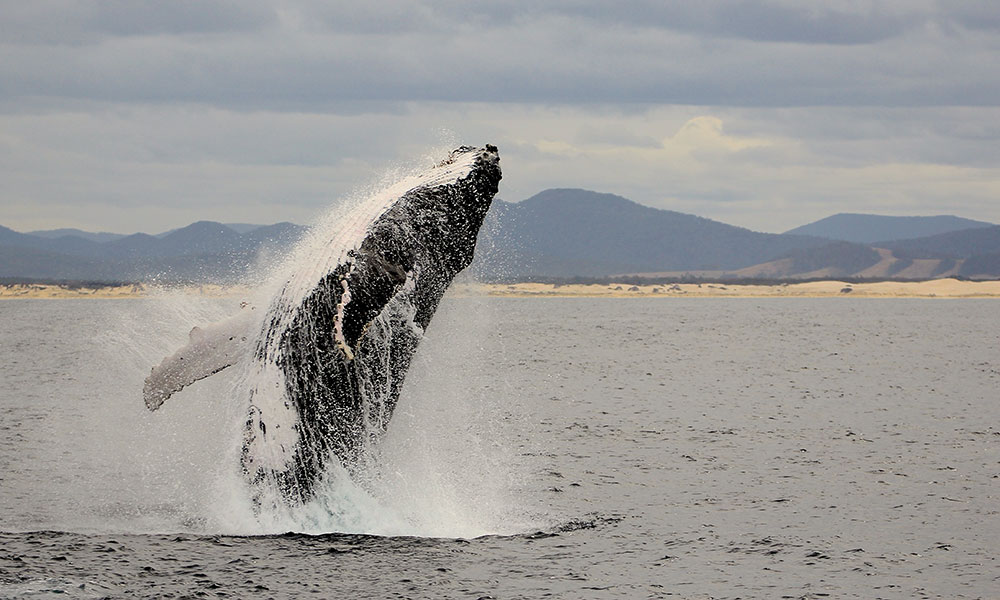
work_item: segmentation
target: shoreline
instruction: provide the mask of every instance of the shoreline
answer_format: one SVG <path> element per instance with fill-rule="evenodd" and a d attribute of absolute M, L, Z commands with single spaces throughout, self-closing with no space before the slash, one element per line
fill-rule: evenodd
<path fill-rule="evenodd" d="M 175 294 L 209 297 L 230 297 L 245 296 L 249 290 L 246 286 L 228 286 L 216 284 L 164 287 L 139 284 L 96 286 L 60 284 L 0 284 L 0 300 L 17 299 L 143 299 Z"/>
<path fill-rule="evenodd" d="M 1000 281 L 964 281 L 948 278 L 915 282 L 897 282 L 893 281 L 854 283 L 832 280 L 764 285 L 751 284 L 685 283 L 651 285 L 611 284 L 554 284 L 522 283 L 506 285 L 500 284 L 474 284 L 481 295 L 519 297 L 601 297 L 624 298 L 648 297 L 667 298 L 689 297 L 704 298 L 835 297 L 896 298 L 1000 298 Z"/>
<path fill-rule="evenodd" d="M 664 298 L 692 297 L 737 298 L 799 297 L 927 298 L 1000 298 L 1000 281 L 964 281 L 949 278 L 915 282 L 881 282 L 847 283 L 834 280 L 766 285 L 699 283 L 635 285 L 621 283 L 603 284 L 559 284 L 525 283 L 505 284 L 457 283 L 452 286 L 452 293 L 459 296 L 524 297 L 553 297 Z M 229 297 L 246 296 L 250 291 L 247 287 L 211 284 L 164 288 L 137 284 L 93 287 L 61 284 L 0 284 L 0 299 L 136 299 L 156 297 L 166 294 L 178 294 L 209 297 Z"/>

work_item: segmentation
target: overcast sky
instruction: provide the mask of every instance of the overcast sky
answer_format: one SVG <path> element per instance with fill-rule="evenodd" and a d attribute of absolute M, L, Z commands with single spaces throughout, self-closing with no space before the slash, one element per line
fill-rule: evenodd
<path fill-rule="evenodd" d="M 499 197 L 516 202 L 549 187 L 579 187 L 622 195 L 647 205 L 691 213 L 762 231 L 782 231 L 841 211 L 909 215 L 953 214 L 1000 223 L 1000 3 L 993 0 L 936 2 L 928 0 L 612 1 L 369 2 L 232 0 L 100 1 L 0 0 L 0 224 L 22 231 L 63 227 L 120 232 L 159 232 L 198 220 L 268 223 L 286 220 L 307 224 L 324 208 L 403 169 L 434 162 L 453 145 L 495 143 L 500 149 L 504 176 Z"/>

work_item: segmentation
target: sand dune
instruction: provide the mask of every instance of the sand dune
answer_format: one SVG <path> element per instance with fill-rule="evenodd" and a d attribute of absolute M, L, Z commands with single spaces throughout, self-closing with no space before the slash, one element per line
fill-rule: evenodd
<path fill-rule="evenodd" d="M 584 285 L 580 284 L 565 285 L 534 283 L 498 284 L 464 283 L 455 285 L 452 293 L 465 296 L 624 297 L 833 297 L 890 297 L 949 298 L 1000 297 L 1000 280 L 973 282 L 947 278 L 917 282 L 877 282 L 852 284 L 834 280 L 772 285 L 692 284 L 633 285 L 622 283 Z M 164 290 L 139 284 L 133 285 L 98 287 L 74 287 L 63 285 L 20 284 L 0 285 L 0 299 L 32 298 L 49 299 L 94 298 L 143 298 L 161 294 Z M 214 297 L 245 296 L 248 288 L 235 286 L 203 285 L 180 288 L 170 288 L 169 292 Z"/>
<path fill-rule="evenodd" d="M 115 286 L 76 286 L 53 284 L 0 284 L 0 299 L 32 298 L 37 299 L 119 299 L 142 298 L 161 294 L 166 291 L 213 297 L 223 297 L 245 295 L 248 288 L 233 286 L 226 286 L 210 284 L 167 289 L 134 284 Z"/>
<path fill-rule="evenodd" d="M 523 283 L 509 285 L 491 284 L 478 284 L 469 286 L 465 293 L 498 296 L 554 296 L 625 297 L 824 297 L 839 296 L 862 297 L 909 297 L 944 298 L 1000 297 L 1000 281 L 986 281 L 982 282 L 962 281 L 951 278 L 917 282 L 877 282 L 852 284 L 834 280 L 772 285 L 690 284 L 652 285 L 635 286 L 627 284 L 563 285 Z"/>

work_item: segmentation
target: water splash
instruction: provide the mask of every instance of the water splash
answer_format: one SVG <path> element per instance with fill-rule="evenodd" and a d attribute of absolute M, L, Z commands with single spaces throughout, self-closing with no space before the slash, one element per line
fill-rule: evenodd
<path fill-rule="evenodd" d="M 530 530 L 510 492 L 519 473 L 505 418 L 516 400 L 485 389 L 477 374 L 494 370 L 487 343 L 496 326 L 488 302 L 446 295 L 414 358 L 394 415 L 384 436 L 368 436 L 362 458 L 350 475 L 334 460 L 310 502 L 292 509 L 273 498 L 254 507 L 253 494 L 239 469 L 249 385 L 261 387 L 259 375 L 237 366 L 185 388 L 155 413 L 147 412 L 141 398 L 142 383 L 152 365 L 187 342 L 188 331 L 234 314 L 243 300 L 257 306 L 261 314 L 298 268 L 339 250 L 326 245 L 353 207 L 398 179 L 401 168 L 331 209 L 292 253 L 262 261 L 243 294 L 211 299 L 177 290 L 157 290 L 149 299 L 26 304 L 24 343 L 33 343 L 46 363 L 19 374 L 19 392 L 3 396 L 5 402 L 23 402 L 21 465 L 5 475 L 0 503 L 0 527 L 7 531 L 44 529 L 82 532 L 153 533 L 168 532 L 262 534 L 295 531 L 313 533 L 341 532 L 456 537 Z M 381 431 L 386 421 L 385 399 L 372 387 L 364 427 Z M 403 305 L 397 318 L 408 319 Z"/>
<path fill-rule="evenodd" d="M 391 206 L 393 200 L 419 185 L 430 186 L 451 182 L 460 173 L 469 172 L 475 153 L 458 154 L 438 168 L 418 175 L 393 173 L 393 183 L 370 192 L 367 198 L 358 195 L 328 212 L 255 293 L 260 310 L 258 327 L 265 333 L 252 356 L 237 372 L 231 396 L 250 399 L 249 414 L 240 462 L 254 478 L 250 507 L 235 500 L 238 510 L 229 510 L 246 521 L 248 512 L 262 528 L 317 532 L 340 531 L 376 533 L 390 531 L 412 534 L 431 531 L 436 535 L 475 535 L 494 532 L 495 526 L 484 521 L 484 507 L 497 505 L 481 497 L 484 489 L 496 499 L 500 494 L 496 483 L 504 477 L 481 477 L 479 482 L 468 480 L 468 465 L 442 467 L 428 462 L 404 464 L 415 455 L 412 447 L 382 443 L 410 356 L 406 348 L 416 346 L 425 333 L 417 322 L 411 278 L 395 295 L 380 316 L 366 327 L 363 343 L 371 350 L 351 361 L 352 377 L 359 381 L 361 420 L 347 426 L 359 428 L 360 450 L 356 456 L 332 455 L 336 447 L 298 438 L 308 433 L 311 421 L 285 394 L 287 371 L 278 366 L 287 359 L 284 335 L 297 323 L 299 328 L 323 330 L 309 319 L 299 324 L 300 305 L 335 265 L 343 264 L 367 233 L 367 226 Z M 315 494 L 310 483 L 302 505 L 288 504 L 289 490 L 301 487 L 298 471 L 290 468 L 291 464 L 329 465 Z M 454 396 L 448 399 L 452 410 L 463 421 L 443 420 L 467 432 L 475 422 L 462 405 L 468 397 Z M 463 502 L 458 487 L 478 483 L 477 502 Z M 466 432 L 464 449 L 485 447 Z M 457 436 L 440 430 L 433 439 L 442 443 Z M 294 384 L 319 393 L 315 383 L 304 379 Z M 405 474 L 417 471 L 421 473 L 419 480 Z M 478 507 L 473 512 L 462 508 L 467 505 Z M 423 443 L 424 454 L 433 445 Z M 421 431 L 410 427 L 409 436 Z M 296 344 L 296 351 L 310 352 Z M 438 414 L 431 421 L 443 422 Z M 393 447 L 404 453 L 395 456 Z"/>
<path fill-rule="evenodd" d="M 362 460 L 350 474 L 337 460 L 332 460 L 312 499 L 301 505 L 289 506 L 273 483 L 249 491 L 243 476 L 233 469 L 221 476 L 210 521 L 226 532 L 241 534 L 273 534 L 291 531 L 314 534 L 335 532 L 444 537 L 476 537 L 481 535 L 517 533 L 538 526 L 525 517 L 511 492 L 512 482 L 519 477 L 505 414 L 518 409 L 509 397 L 499 397 L 478 386 L 475 374 L 490 368 L 490 355 L 479 339 L 495 326 L 484 300 L 445 297 L 412 365 L 393 419 L 384 436 L 371 435 Z M 369 404 L 367 425 L 372 432 L 380 431 L 385 414 L 378 396 L 365 399 Z M 228 461 L 235 466 L 241 443 L 230 444 Z"/>
<path fill-rule="evenodd" d="M 241 373 L 228 370 L 186 388 L 154 414 L 145 409 L 139 394 L 150 364 L 185 341 L 187 329 L 228 316 L 245 297 L 209 298 L 163 290 L 156 297 L 140 300 L 41 301 L 25 304 L 17 319 L 37 325 L 24 329 L 24 339 L 43 349 L 33 355 L 37 365 L 13 383 L 20 392 L 4 396 L 4 420 L 17 438 L 19 464 L 5 472 L 0 497 L 0 529 L 7 531 L 54 530 L 87 533 L 123 533 L 272 534 L 292 531 L 311 533 L 341 532 L 450 537 L 531 531 L 540 525 L 525 513 L 524 499 L 513 494 L 526 470 L 514 440 L 522 415 L 513 391 L 497 386 L 496 355 L 506 351 L 496 333 L 495 304 L 486 299 L 446 295 L 416 355 L 388 431 L 352 480 L 335 465 L 323 481 L 313 502 L 293 510 L 277 503 L 255 513 L 246 481 L 238 469 L 246 404 L 235 392 Z"/>

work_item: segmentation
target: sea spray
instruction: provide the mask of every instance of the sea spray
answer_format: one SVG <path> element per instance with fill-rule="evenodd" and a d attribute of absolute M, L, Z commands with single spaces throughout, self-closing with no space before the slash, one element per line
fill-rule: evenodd
<path fill-rule="evenodd" d="M 362 454 L 351 473 L 331 459 L 310 500 L 296 507 L 278 501 L 271 489 L 249 487 L 239 468 L 248 401 L 244 391 L 262 382 L 247 362 L 185 388 L 155 413 L 147 412 L 138 395 L 151 364 L 186 341 L 189 331 L 240 311 L 243 301 L 262 319 L 273 298 L 288 285 L 305 287 L 314 273 L 290 279 L 297 267 L 337 251 L 323 244 L 344 224 L 341 218 L 365 197 L 358 195 L 332 209 L 291 253 L 264 261 L 243 292 L 223 298 L 202 297 L 187 290 L 158 289 L 146 300 L 99 301 L 109 314 L 89 353 L 76 355 L 68 368 L 78 372 L 80 396 L 68 398 L 65 414 L 40 433 L 64 440 L 57 457 L 77 472 L 93 474 L 64 489 L 57 478 L 36 485 L 51 488 L 53 501 L 20 520 L 44 528 L 78 531 L 149 533 L 170 532 L 265 534 L 287 531 L 372 533 L 381 535 L 470 536 L 518 531 L 517 509 L 509 494 L 509 482 L 518 466 L 506 438 L 504 412 L 516 405 L 504 390 L 483 390 L 477 374 L 494 368 L 482 342 L 495 328 L 488 302 L 446 296 L 420 349 L 386 433 L 367 436 Z M 387 423 L 384 400 L 376 393 L 366 399 L 365 426 L 378 433 Z"/>
<path fill-rule="evenodd" d="M 509 397 L 510 390 L 484 390 L 478 374 L 490 371 L 495 345 L 481 342 L 496 327 L 488 303 L 480 299 L 445 297 L 417 355 L 386 435 L 376 442 L 374 437 L 351 475 L 334 459 L 322 479 L 313 498 L 300 505 L 289 506 L 274 485 L 263 484 L 251 490 L 234 468 L 219 488 L 224 501 L 217 505 L 218 513 L 213 519 L 233 533 L 256 534 L 292 531 L 315 534 L 333 532 L 452 537 L 468 537 L 525 530 L 524 519 L 509 490 L 518 463 L 508 439 L 511 413 L 518 410 L 516 398 Z M 240 444 L 231 446 L 228 460 L 234 465 Z M 371 398 L 373 414 L 378 415 L 379 398 Z M 382 425 L 373 421 L 370 425 L 376 432 Z"/>
<path fill-rule="evenodd" d="M 224 409 L 228 383 L 224 380 L 199 382 L 178 404 L 152 416 L 135 398 L 154 358 L 183 339 L 193 323 L 211 322 L 238 308 L 238 299 L 198 297 L 176 291 L 156 291 L 151 298 L 112 300 L 60 300 L 56 306 L 77 317 L 74 322 L 53 321 L 62 341 L 53 351 L 67 356 L 47 356 L 60 368 L 36 383 L 42 389 L 60 390 L 57 398 L 40 398 L 40 407 L 52 402 L 58 408 L 46 410 L 41 424 L 30 433 L 44 440 L 42 455 L 25 456 L 25 464 L 58 465 L 57 472 L 81 474 L 68 480 L 64 477 L 38 477 L 31 490 L 47 500 L 30 508 L 33 527 L 69 531 L 145 532 L 202 530 L 210 527 L 211 494 L 206 493 L 224 471 L 219 461 L 232 441 L 217 434 L 233 428 Z"/>
<path fill-rule="evenodd" d="M 456 520 L 462 501 L 442 497 L 441 490 L 450 489 L 453 497 L 456 479 L 446 483 L 440 474 L 425 468 L 420 487 L 435 490 L 423 510 L 410 510 L 417 503 L 414 493 L 402 494 L 410 500 L 400 504 L 400 488 L 413 487 L 414 479 L 386 476 L 393 457 L 383 450 L 382 438 L 392 414 L 413 349 L 425 332 L 417 323 L 414 284 L 421 273 L 418 265 L 374 320 L 366 325 L 359 356 L 353 357 L 339 328 L 326 333 L 329 323 L 315 322 L 313 314 L 303 314 L 300 308 L 337 265 L 351 264 L 354 248 L 369 235 L 369 228 L 405 194 L 422 186 L 450 185 L 472 155 L 467 149 L 433 171 L 405 178 L 361 201 L 345 203 L 328 213 L 279 266 L 260 297 L 272 296 L 263 315 L 263 333 L 251 359 L 241 370 L 234 396 L 250 398 L 249 417 L 241 457 L 242 466 L 252 477 L 252 512 L 265 527 L 292 522 L 296 530 L 377 530 L 381 526 L 366 515 L 370 513 L 387 522 L 386 515 L 400 515 L 413 535 L 441 520 L 449 523 L 435 529 L 488 532 L 488 528 L 470 523 L 483 518 L 467 514 Z M 291 360 L 302 360 L 286 353 L 307 354 L 326 336 L 331 334 L 348 358 L 349 377 L 356 392 L 358 421 L 337 421 L 339 433 L 360 440 L 355 449 L 337 446 L 323 431 L 313 432 L 313 416 L 299 411 L 312 410 L 311 395 L 324 393 L 316 382 L 300 379 L 285 383 L 290 374 L 285 366 Z M 342 322 L 342 309 L 353 300 L 345 279 L 334 322 Z M 305 404 L 292 403 L 285 391 L 287 384 L 306 391 Z M 303 480 L 303 467 L 312 470 L 328 465 L 319 482 Z M 286 337 L 292 329 L 306 332 L 305 339 L 289 347 Z M 466 418 L 454 424 L 467 430 L 471 422 L 461 409 L 450 411 Z M 454 506 L 444 514 L 427 518 L 431 508 Z M 442 443 L 455 437 L 447 432 L 438 433 Z M 495 493 L 497 485 L 486 485 L 479 489 Z M 483 213 L 478 214 L 472 234 L 473 239 Z M 306 359 L 324 363 L 328 360 L 319 356 Z M 401 525 L 384 523 L 380 525 L 398 529 Z M 504 481 L 500 476 L 481 481 Z M 317 345 L 314 352 L 330 352 Z M 425 327 L 429 316 L 419 320 Z M 373 502 L 375 511 L 365 510 Z"/>

